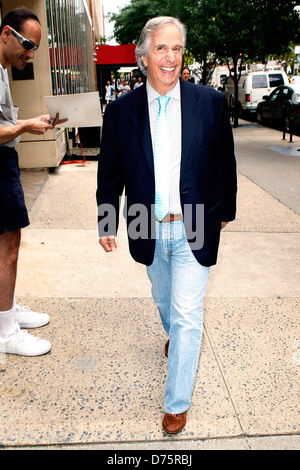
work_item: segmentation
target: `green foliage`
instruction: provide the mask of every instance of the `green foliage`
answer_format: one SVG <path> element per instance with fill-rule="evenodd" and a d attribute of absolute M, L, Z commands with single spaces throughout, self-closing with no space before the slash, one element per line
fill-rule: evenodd
<path fill-rule="evenodd" d="M 156 0 L 132 0 L 130 4 L 122 9 L 119 13 L 110 15 L 110 19 L 115 22 L 114 29 L 114 34 L 118 43 L 123 44 L 129 44 L 136 43 L 145 24 L 149 19 L 161 15 L 162 13 L 160 2 Z"/>
<path fill-rule="evenodd" d="M 283 53 L 288 48 L 289 44 L 292 40 L 296 40 L 300 41 L 300 23 L 298 13 L 295 11 L 296 1 L 292 0 L 285 1 L 279 0 L 213 0 L 216 7 L 214 22 L 215 51 L 219 57 L 234 58 L 240 55 L 256 61 L 264 60 L 270 55 Z"/>
<path fill-rule="evenodd" d="M 207 58 L 208 54 L 212 54 L 219 59 L 234 59 L 241 54 L 245 58 L 256 60 L 261 60 L 270 55 L 278 55 L 286 51 L 291 41 L 295 43 L 300 42 L 300 24 L 299 15 L 295 10 L 297 0 L 167 0 L 163 3 L 159 0 L 131 0 L 130 4 L 117 13 L 111 15 L 111 20 L 115 22 L 114 32 L 117 41 L 121 44 L 136 43 L 143 27 L 150 18 L 163 15 L 178 17 L 187 27 L 187 47 L 197 61 L 202 61 Z"/>
<path fill-rule="evenodd" d="M 131 0 L 130 4 L 121 10 L 119 14 L 115 14 L 110 17 L 115 23 L 114 33 L 117 40 L 120 44 L 136 43 L 143 27 L 148 19 L 157 16 L 174 16 L 180 19 L 187 27 L 187 45 L 188 53 L 185 60 L 191 61 L 191 56 L 202 65 L 202 78 L 205 85 L 207 76 L 208 62 L 213 60 L 225 61 L 233 67 L 233 76 L 236 86 L 236 104 L 238 89 L 237 84 L 239 77 L 238 65 L 250 60 L 253 62 L 266 60 L 269 55 L 278 55 L 286 53 L 291 42 L 295 44 L 300 44 L 300 23 L 299 14 L 296 10 L 297 0 L 167 0 L 163 3 L 159 0 Z M 235 123 L 237 126 L 237 108 Z"/>

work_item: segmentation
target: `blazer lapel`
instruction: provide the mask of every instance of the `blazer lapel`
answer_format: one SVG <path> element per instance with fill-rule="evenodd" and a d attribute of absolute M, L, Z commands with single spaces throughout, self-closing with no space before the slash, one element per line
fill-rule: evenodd
<path fill-rule="evenodd" d="M 131 104 L 132 108 L 132 112 L 130 114 L 130 118 L 138 139 L 143 149 L 144 155 L 149 166 L 154 176 L 153 150 L 150 127 L 148 106 L 146 88 L 145 84 L 136 91 L 141 93 L 141 97 L 136 96 L 134 101 Z"/>
<path fill-rule="evenodd" d="M 181 168 L 181 172 L 183 171 L 188 161 L 192 145 L 195 138 L 201 113 L 201 105 L 198 101 L 199 97 L 198 93 L 194 93 L 193 86 L 186 85 L 185 81 L 180 78 L 181 90 L 181 101 L 182 123 L 182 145 Z"/>

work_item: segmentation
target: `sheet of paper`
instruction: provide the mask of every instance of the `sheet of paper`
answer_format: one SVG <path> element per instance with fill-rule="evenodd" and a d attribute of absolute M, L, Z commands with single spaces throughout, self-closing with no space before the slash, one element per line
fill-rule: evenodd
<path fill-rule="evenodd" d="M 89 93 L 85 93 L 65 95 L 45 96 L 44 99 L 48 109 L 49 114 L 53 119 L 58 112 L 61 119 L 69 118 L 67 122 L 60 124 L 60 128 L 87 127 L 98 127 L 102 125 L 102 116 L 100 104 L 100 100 L 98 92 L 91 92 Z"/>

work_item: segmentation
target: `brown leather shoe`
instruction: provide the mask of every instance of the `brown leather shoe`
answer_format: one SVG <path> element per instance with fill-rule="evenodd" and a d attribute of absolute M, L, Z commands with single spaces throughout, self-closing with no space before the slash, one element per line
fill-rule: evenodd
<path fill-rule="evenodd" d="M 168 357 L 169 342 L 169 340 L 168 340 L 165 345 L 165 356 Z"/>
<path fill-rule="evenodd" d="M 186 417 L 187 411 L 183 412 L 184 413 L 174 415 L 166 413 L 164 415 L 163 422 L 162 420 L 163 427 L 166 432 L 170 434 L 175 434 L 179 432 L 179 431 L 183 429 L 186 423 Z"/>

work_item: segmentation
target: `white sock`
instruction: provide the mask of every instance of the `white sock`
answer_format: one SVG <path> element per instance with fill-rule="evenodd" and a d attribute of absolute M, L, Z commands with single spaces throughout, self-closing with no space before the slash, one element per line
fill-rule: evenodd
<path fill-rule="evenodd" d="M 0 337 L 4 338 L 4 339 L 8 337 L 9 334 L 13 332 L 15 328 L 14 313 L 14 306 L 13 308 L 7 311 L 0 311 Z"/>

